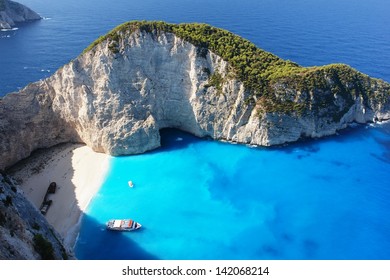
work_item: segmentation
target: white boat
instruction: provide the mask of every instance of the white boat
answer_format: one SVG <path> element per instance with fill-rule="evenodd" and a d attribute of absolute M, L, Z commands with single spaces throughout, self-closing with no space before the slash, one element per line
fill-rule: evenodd
<path fill-rule="evenodd" d="M 141 224 L 130 219 L 111 219 L 113 220 L 109 220 L 106 224 L 106 226 L 108 230 L 121 231 L 132 231 L 141 228 Z"/>
<path fill-rule="evenodd" d="M 134 185 L 132 181 L 128 181 L 128 183 L 129 187 L 133 187 Z"/>

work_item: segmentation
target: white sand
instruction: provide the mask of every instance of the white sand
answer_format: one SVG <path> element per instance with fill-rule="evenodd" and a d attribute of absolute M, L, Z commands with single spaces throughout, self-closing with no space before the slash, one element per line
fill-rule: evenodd
<path fill-rule="evenodd" d="M 96 194 L 104 180 L 108 170 L 110 157 L 107 155 L 93 152 L 88 146 L 68 144 L 46 150 L 34 155 L 11 170 L 12 174 L 20 184 L 25 196 L 39 209 L 43 200 L 50 182 L 56 182 L 57 188 L 55 194 L 50 194 L 48 198 L 53 201 L 46 215 L 46 219 L 57 231 L 63 237 L 65 245 L 71 248 L 75 243 L 79 230 L 80 221 L 83 212 L 87 207 L 92 197 Z"/>

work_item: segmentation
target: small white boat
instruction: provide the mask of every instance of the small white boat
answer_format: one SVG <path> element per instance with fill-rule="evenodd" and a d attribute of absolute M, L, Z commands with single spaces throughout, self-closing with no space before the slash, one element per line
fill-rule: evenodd
<path fill-rule="evenodd" d="M 121 231 L 132 231 L 141 228 L 141 224 L 130 219 L 112 219 L 107 222 L 106 226 L 108 230 Z"/>
<path fill-rule="evenodd" d="M 134 185 L 132 181 L 128 181 L 128 183 L 129 187 L 133 187 Z"/>

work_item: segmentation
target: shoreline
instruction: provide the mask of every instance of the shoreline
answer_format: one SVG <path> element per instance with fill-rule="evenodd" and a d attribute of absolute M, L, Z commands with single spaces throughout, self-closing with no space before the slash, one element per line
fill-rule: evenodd
<path fill-rule="evenodd" d="M 78 236 L 82 217 L 90 202 L 100 188 L 109 170 L 110 156 L 101 153 L 97 153 L 83 144 L 62 144 L 51 148 L 43 149 L 35 152 L 28 158 L 18 163 L 9 169 L 9 174 L 14 178 L 27 199 L 39 210 L 44 198 L 50 182 L 56 182 L 57 186 L 55 194 L 49 194 L 48 198 L 52 203 L 47 212 L 45 217 L 49 224 L 59 233 L 63 240 L 65 246 L 73 250 Z"/>

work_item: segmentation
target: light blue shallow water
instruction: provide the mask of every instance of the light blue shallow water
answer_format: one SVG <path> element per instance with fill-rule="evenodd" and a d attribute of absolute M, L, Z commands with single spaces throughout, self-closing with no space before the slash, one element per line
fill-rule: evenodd
<path fill-rule="evenodd" d="M 274 149 L 257 149 L 196 139 L 180 132 L 170 131 L 164 133 L 164 148 L 148 154 L 113 159 L 109 175 L 84 217 L 79 241 L 76 246 L 77 257 L 83 259 L 364 259 L 390 259 L 390 202 L 390 130 L 389 125 L 378 128 L 358 128 L 338 136 Z M 349 64 L 367 74 L 390 82 L 390 2 L 386 0 L 233 0 L 229 1 L 221 0 L 117 0 L 113 2 L 98 0 L 72 0 L 60 1 L 38 0 L 19 0 L 41 14 L 46 20 L 22 26 L 16 31 L 0 32 L 0 96 L 52 74 L 56 69 L 75 57 L 96 38 L 123 22 L 136 19 L 163 20 L 170 22 L 205 22 L 234 32 L 252 41 L 261 48 L 305 66 L 340 62 Z M 132 233 L 112 233 L 104 230 L 104 222 L 112 217 L 137 219 L 144 226 L 141 231 Z M 135 182 L 133 190 L 126 186 L 129 179 Z"/>
<path fill-rule="evenodd" d="M 182 132 L 170 130 L 163 132 L 163 148 L 143 155 L 112 159 L 111 170 L 102 188 L 88 209 L 76 248 L 77 256 L 82 259 L 315 259 L 390 259 L 390 187 L 389 183 L 390 165 L 390 125 L 381 128 L 361 127 L 321 141 L 311 141 L 279 148 L 253 148 L 198 139 Z M 128 233 L 108 232 L 103 225 L 109 218 L 133 218 L 144 226 L 140 231 Z M 135 183 L 133 189 L 127 186 L 129 179 Z"/>

